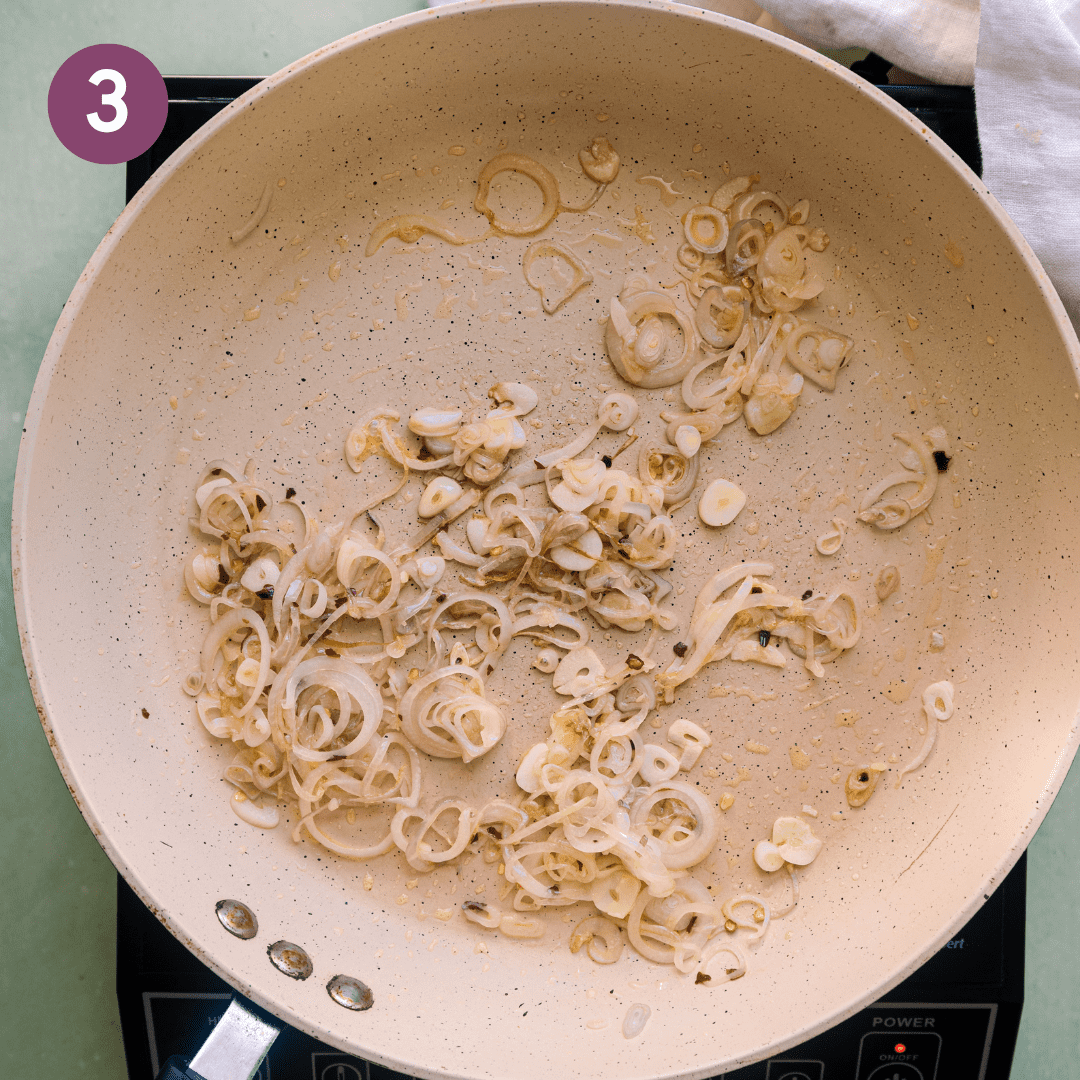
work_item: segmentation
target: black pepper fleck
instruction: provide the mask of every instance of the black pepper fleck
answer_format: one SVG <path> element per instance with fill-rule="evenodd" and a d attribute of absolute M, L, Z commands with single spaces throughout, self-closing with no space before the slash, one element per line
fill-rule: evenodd
<path fill-rule="evenodd" d="M 946 473 L 948 469 L 951 459 L 943 450 L 934 450 L 933 456 L 937 469 L 939 473 Z"/>

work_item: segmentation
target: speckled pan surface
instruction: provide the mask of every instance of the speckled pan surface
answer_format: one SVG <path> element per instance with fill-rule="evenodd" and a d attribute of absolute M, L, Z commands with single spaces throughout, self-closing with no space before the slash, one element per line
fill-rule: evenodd
<path fill-rule="evenodd" d="M 1077 342 L 1029 249 L 979 183 L 930 133 L 847 73 L 802 48 L 712 14 L 643 3 L 516 3 L 444 8 L 373 29 L 297 63 L 220 115 L 172 158 L 123 215 L 81 277 L 49 347 L 28 413 L 14 501 L 14 589 L 33 687 L 57 757 L 82 810 L 116 865 L 177 936 L 237 987 L 297 1026 L 346 1049 L 420 1076 L 635 1078 L 712 1075 L 795 1044 L 864 1005 L 912 970 L 965 921 L 1010 868 L 1041 819 L 1074 754 L 1080 677 L 1070 548 L 1079 529 Z M 568 926 L 556 911 L 542 940 L 518 943 L 433 912 L 500 882 L 480 860 L 424 878 L 392 857 L 360 866 L 236 819 L 220 775 L 232 752 L 205 734 L 179 684 L 197 659 L 205 615 L 182 591 L 193 487 L 207 459 L 249 459 L 278 498 L 291 486 L 325 519 L 340 517 L 390 474 L 352 475 L 341 449 L 356 416 L 374 405 L 468 404 L 501 377 L 531 382 L 542 398 L 527 450 L 556 446 L 593 415 L 601 383 L 623 389 L 603 356 L 599 320 L 627 270 L 666 273 L 682 214 L 726 179 L 725 164 L 792 199 L 806 197 L 833 241 L 817 262 L 829 283 L 814 316 L 856 338 L 854 354 L 833 394 L 809 386 L 793 418 L 765 439 L 734 423 L 704 455 L 706 473 L 736 480 L 750 497 L 738 520 L 718 534 L 684 514 L 689 554 L 670 576 L 683 623 L 702 580 L 720 564 L 767 556 L 787 586 L 844 584 L 864 605 L 864 639 L 813 685 L 793 659 L 783 672 L 723 661 L 664 713 L 706 721 L 716 736 L 697 777 L 715 795 L 734 792 L 719 852 L 700 873 L 720 898 L 743 886 L 780 894 L 753 866 L 749 852 L 777 814 L 812 807 L 825 850 L 802 876 L 802 901 L 752 953 L 749 974 L 734 983 L 701 986 L 629 953 L 608 968 L 567 951 Z M 432 237 L 363 254 L 373 224 L 396 213 L 427 212 L 463 232 L 478 229 L 472 202 L 478 169 L 504 144 L 547 164 L 572 198 L 583 191 L 576 153 L 596 133 L 617 144 L 624 167 L 592 217 L 564 214 L 546 229 L 588 264 L 594 281 L 551 317 L 521 276 L 526 239 L 503 238 L 455 249 Z M 895 465 L 894 430 L 947 429 L 954 459 L 926 516 L 885 537 L 853 522 L 859 493 Z M 510 787 L 519 752 L 546 732 L 544 690 L 521 646 L 491 683 L 515 719 L 506 742 L 469 772 L 443 775 L 477 797 Z M 942 677 L 956 684 L 957 707 L 927 765 L 895 788 L 895 766 L 864 810 L 845 808 L 841 774 L 876 755 L 905 760 L 919 747 L 920 691 Z M 315 973 L 297 982 L 272 967 L 266 947 L 282 938 L 308 950 Z M 214 912 L 223 897 L 249 904 L 260 927 L 249 941 L 226 934 Z M 325 987 L 339 973 L 364 980 L 376 1003 L 365 1013 L 340 1008 Z M 890 561 L 901 569 L 901 592 L 878 606 L 872 579 Z M 635 1001 L 653 1010 L 642 1035 L 624 1040 L 621 1021 Z M 834 517 L 849 527 L 838 556 L 813 551 Z M 658 392 L 635 391 L 650 430 L 665 403 Z M 231 241 L 267 191 L 272 197 L 257 230 Z M 639 638 L 596 636 L 598 650 L 614 657 Z M 397 499 L 387 521 L 410 530 L 415 514 Z M 508 179 L 500 198 L 529 198 Z"/>

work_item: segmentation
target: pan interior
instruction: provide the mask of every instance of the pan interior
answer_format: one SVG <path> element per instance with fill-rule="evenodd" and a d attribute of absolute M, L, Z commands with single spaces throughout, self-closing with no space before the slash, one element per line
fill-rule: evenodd
<path fill-rule="evenodd" d="M 86 816 L 124 874 L 198 955 L 292 1023 L 348 1050 L 423 1075 L 522 1076 L 524 1060 L 582 1077 L 708 1076 L 793 1044 L 878 996 L 937 948 L 1013 865 L 1063 776 L 1073 751 L 1078 677 L 1066 548 L 1075 530 L 1076 348 L 1043 276 L 970 173 L 893 106 L 800 48 L 720 18 L 641 4 L 514 3 L 408 19 L 340 43 L 277 77 L 190 142 L 98 252 L 54 336 L 32 404 L 16 494 L 16 589 L 29 665 L 58 757 Z M 684 214 L 732 176 L 752 173 L 791 202 L 805 197 L 832 241 L 816 262 L 827 282 L 812 316 L 856 341 L 833 393 L 808 385 L 792 419 L 765 438 L 735 422 L 701 452 L 705 477 L 731 479 L 749 495 L 746 510 L 720 532 L 681 510 L 687 551 L 669 574 L 682 627 L 707 576 L 734 561 L 768 559 L 788 590 L 847 588 L 863 605 L 863 639 L 815 681 L 793 657 L 782 671 L 726 661 L 706 669 L 661 715 L 701 722 L 715 737 L 694 775 L 711 794 L 734 793 L 717 852 L 696 874 L 720 898 L 748 889 L 782 901 L 786 880 L 766 880 L 751 858 L 776 816 L 811 811 L 825 850 L 801 876 L 801 903 L 752 951 L 749 974 L 734 983 L 703 987 L 633 955 L 601 968 L 565 945 L 576 916 L 551 913 L 544 939 L 519 943 L 438 914 L 471 897 L 497 898 L 503 879 L 480 858 L 420 876 L 395 854 L 364 866 L 290 839 L 293 822 L 261 832 L 234 817 L 221 774 L 234 749 L 207 736 L 179 684 L 197 663 L 206 613 L 183 594 L 193 489 L 207 460 L 254 460 L 257 478 L 282 499 L 289 488 L 325 523 L 342 519 L 395 478 L 385 461 L 354 475 L 341 453 L 348 430 L 374 406 L 482 408 L 499 380 L 529 382 L 540 396 L 525 454 L 560 445 L 591 421 L 605 389 L 626 391 L 604 355 L 602 321 L 628 273 L 670 284 Z M 497 237 L 457 248 L 431 235 L 364 254 L 374 224 L 397 214 L 427 214 L 464 236 L 482 232 L 473 202 L 479 170 L 498 152 L 526 153 L 553 173 L 568 203 L 588 193 L 576 156 L 598 134 L 616 144 L 622 170 L 591 212 L 561 215 L 542 233 L 577 254 L 593 280 L 551 316 L 522 276 L 522 255 L 535 238 Z M 490 685 L 513 718 L 504 742 L 474 766 L 426 765 L 426 794 L 509 795 L 521 751 L 544 736 L 555 698 L 523 640 L 508 652 Z M 863 492 L 896 465 L 895 432 L 946 429 L 952 458 L 928 513 L 889 534 L 854 521 Z M 921 746 L 921 690 L 939 678 L 955 684 L 957 708 L 926 765 L 896 788 L 897 768 Z M 843 780 L 868 760 L 889 761 L 890 771 L 865 809 L 848 807 Z M 315 963 L 310 980 L 283 979 L 264 952 L 278 938 L 303 945 Z M 376 1008 L 357 1014 L 337 1007 L 324 984 L 343 972 L 374 988 Z M 213 908 L 224 897 L 249 904 L 261 927 L 253 942 L 225 934 Z M 540 207 L 534 185 L 504 173 L 492 198 L 524 218 Z M 660 431 L 673 395 L 637 389 L 640 433 Z M 596 629 L 593 646 L 612 663 L 642 645 L 646 636 Z M 415 529 L 415 502 L 396 495 L 380 517 L 392 536 Z M 626 1041 L 621 1020 L 636 1001 L 653 1010 L 643 1035 Z M 901 590 L 880 602 L 873 583 L 886 563 L 899 569 Z M 846 536 L 836 556 L 814 550 L 837 518 Z M 266 213 L 244 239 L 231 239 L 269 195 Z M 624 437 L 605 433 L 595 449 L 613 454 Z M 660 658 L 669 658 L 676 633 L 661 635 Z"/>

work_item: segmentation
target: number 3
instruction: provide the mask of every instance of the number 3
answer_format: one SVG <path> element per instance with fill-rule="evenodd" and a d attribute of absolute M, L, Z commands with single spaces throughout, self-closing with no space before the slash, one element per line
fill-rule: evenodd
<path fill-rule="evenodd" d="M 123 127 L 128 117 L 128 108 L 123 98 L 127 88 L 124 76 L 114 69 L 103 68 L 92 74 L 88 81 L 97 87 L 105 80 L 113 83 L 114 88 L 111 92 L 101 94 L 101 104 L 111 106 L 115 111 L 115 116 L 109 120 L 102 120 L 97 111 L 85 115 L 92 128 L 100 132 L 107 133 L 115 132 Z"/>

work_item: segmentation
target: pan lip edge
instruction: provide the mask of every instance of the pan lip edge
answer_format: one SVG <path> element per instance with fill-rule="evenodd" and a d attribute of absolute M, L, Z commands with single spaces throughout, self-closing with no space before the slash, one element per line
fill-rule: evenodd
<path fill-rule="evenodd" d="M 479 10 L 473 0 L 466 0 L 438 9 L 411 13 L 352 34 L 311 53 L 264 80 L 211 120 L 168 159 L 151 180 L 119 215 L 88 261 L 69 297 L 49 341 L 28 404 L 16 470 L 12 509 L 12 566 L 15 608 L 23 656 L 34 701 L 56 762 L 98 843 L 140 898 L 182 943 L 231 985 L 300 1030 L 326 1040 L 328 1032 L 306 1023 L 296 1012 L 234 977 L 199 947 L 170 912 L 157 905 L 96 816 L 84 810 L 67 759 L 60 749 L 33 660 L 33 623 L 27 584 L 21 570 L 30 540 L 26 534 L 28 490 L 47 392 L 71 333 L 102 267 L 108 262 L 134 218 L 181 165 L 239 111 L 329 57 L 422 22 L 510 6 L 511 0 L 500 0 Z M 617 0 L 613 5 L 596 0 L 526 0 L 534 6 L 646 9 L 726 25 L 800 56 L 811 57 L 849 85 L 887 108 L 957 169 L 958 157 L 931 132 L 919 132 L 917 121 L 892 100 L 830 60 L 763 30 L 714 13 L 651 0 Z M 974 190 L 1008 238 L 1042 294 L 1080 382 L 1080 343 L 1055 289 L 1026 240 L 993 195 L 979 180 Z M 1080 717 L 1075 717 L 1068 737 L 1026 824 L 995 867 L 986 885 L 999 883 L 1027 847 L 1061 787 L 1080 740 Z M 853 1000 L 845 1009 L 777 1044 L 770 1044 L 770 1052 L 783 1051 L 835 1025 L 893 987 L 914 970 L 981 906 L 980 894 L 991 891 L 984 885 L 926 951 L 870 994 Z M 467 1074 L 432 1069 L 365 1050 L 383 1065 L 404 1065 L 429 1077 L 463 1077 Z M 701 1077 L 712 1075 L 715 1065 L 674 1076 Z"/>

